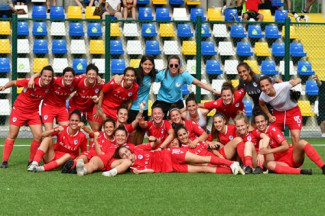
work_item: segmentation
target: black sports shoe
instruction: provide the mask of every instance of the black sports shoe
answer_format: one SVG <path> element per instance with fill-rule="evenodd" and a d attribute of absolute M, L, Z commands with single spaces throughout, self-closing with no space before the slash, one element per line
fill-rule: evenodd
<path fill-rule="evenodd" d="M 249 166 L 247 166 L 244 170 L 245 174 L 251 174 L 253 171 L 253 169 Z"/>
<path fill-rule="evenodd" d="M 312 169 L 301 169 L 300 173 L 306 175 L 312 175 Z"/>
<path fill-rule="evenodd" d="M 29 167 L 32 163 L 32 161 L 28 161 L 28 163 L 27 167 Z"/>
<path fill-rule="evenodd" d="M 74 160 L 70 160 L 66 162 L 62 167 L 61 173 L 70 173 L 71 171 L 71 167 L 73 166 L 74 162 Z"/>
<path fill-rule="evenodd" d="M 322 173 L 325 174 L 325 165 L 320 169 L 322 169 Z"/>
<path fill-rule="evenodd" d="M 7 161 L 3 161 L 0 167 L 1 168 L 8 168 L 8 162 Z"/>
<path fill-rule="evenodd" d="M 259 174 L 263 173 L 263 169 L 259 166 L 257 166 L 253 172 L 253 174 Z"/>

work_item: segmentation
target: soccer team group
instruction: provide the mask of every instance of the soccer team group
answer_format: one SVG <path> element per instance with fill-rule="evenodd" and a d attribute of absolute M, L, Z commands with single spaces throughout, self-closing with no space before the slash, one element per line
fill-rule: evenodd
<path fill-rule="evenodd" d="M 5 140 L 1 168 L 7 168 L 11 152 L 21 126 L 28 125 L 33 135 L 27 171 L 39 172 L 62 168 L 62 173 L 74 173 L 80 176 L 100 171 L 106 176 L 113 176 L 129 171 L 138 174 L 142 173 L 165 172 L 258 174 L 269 171 L 282 174 L 312 174 L 312 169 L 300 169 L 306 155 L 325 173 L 325 164 L 315 149 L 307 141 L 299 139 L 302 126 L 302 116 L 296 101 L 292 97 L 290 89 L 302 81 L 298 78 L 287 82 L 255 74 L 246 63 L 240 63 L 237 68 L 241 83 L 235 89 L 230 82 L 223 82 L 221 93 L 195 78 L 181 68 L 179 56 L 169 56 L 167 68 L 160 71 L 155 70 L 154 57 L 146 55 L 141 58 L 139 68 L 126 67 L 123 75 L 116 75 L 106 84 L 98 75 L 98 68 L 93 64 L 89 64 L 86 69 L 86 74 L 77 75 L 71 66 L 64 69 L 61 77 L 55 77 L 51 66 L 44 67 L 41 72 L 27 79 L 11 81 L 0 87 L 0 92 L 13 86 L 25 87 L 14 103 L 10 117 L 9 133 Z M 184 102 L 182 92 L 183 84 L 193 84 L 221 97 L 217 100 L 198 104 L 192 92 Z M 153 82 L 161 83 L 157 98 L 152 106 L 150 122 L 148 115 L 149 92 Z M 246 93 L 252 98 L 254 105 L 252 122 L 249 122 L 245 114 L 243 99 Z M 212 109 L 216 110 L 211 128 L 207 128 L 207 115 Z M 282 132 L 285 126 L 289 127 L 291 133 L 292 145 L 288 143 Z M 142 144 L 146 133 L 148 138 L 148 144 Z M 86 118 L 89 126 L 83 123 Z M 52 136 L 56 137 L 54 143 Z"/>

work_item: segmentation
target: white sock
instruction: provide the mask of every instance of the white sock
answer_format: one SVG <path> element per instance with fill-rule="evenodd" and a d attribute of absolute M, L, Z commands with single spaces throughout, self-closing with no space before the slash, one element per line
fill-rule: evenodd
<path fill-rule="evenodd" d="M 83 175 L 86 175 L 87 173 L 87 171 L 85 167 L 83 170 Z"/>
<path fill-rule="evenodd" d="M 117 170 L 118 169 L 114 168 L 110 170 L 110 172 L 112 176 L 116 176 L 117 174 Z"/>
<path fill-rule="evenodd" d="M 45 170 L 44 171 L 44 166 L 40 166 L 39 169 L 39 171 L 44 172 Z"/>
<path fill-rule="evenodd" d="M 38 162 L 34 161 L 32 161 L 31 165 L 33 165 L 38 166 Z"/>

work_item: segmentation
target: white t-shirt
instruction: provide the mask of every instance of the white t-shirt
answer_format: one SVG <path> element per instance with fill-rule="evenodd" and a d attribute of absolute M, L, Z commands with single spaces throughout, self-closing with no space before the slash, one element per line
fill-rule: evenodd
<path fill-rule="evenodd" d="M 290 90 L 293 86 L 288 82 L 281 82 L 283 83 L 278 83 L 274 84 L 274 87 L 276 94 L 274 97 L 271 97 L 262 92 L 259 99 L 260 101 L 264 101 L 265 103 L 269 103 L 275 110 L 280 111 L 286 111 L 291 109 L 297 106 L 297 103 L 293 102 L 290 98 Z"/>

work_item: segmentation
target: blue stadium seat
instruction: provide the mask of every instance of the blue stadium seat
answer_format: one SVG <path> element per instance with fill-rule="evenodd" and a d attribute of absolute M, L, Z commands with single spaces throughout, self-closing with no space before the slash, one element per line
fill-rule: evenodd
<path fill-rule="evenodd" d="M 272 52 L 275 57 L 284 57 L 285 55 L 285 44 L 282 42 L 274 42 L 272 45 Z"/>
<path fill-rule="evenodd" d="M 201 33 L 201 37 L 211 37 L 210 28 L 209 30 L 209 25 L 205 23 L 206 24 L 202 24 Z"/>
<path fill-rule="evenodd" d="M 74 69 L 76 73 L 85 73 L 86 71 L 87 64 L 87 60 L 85 59 L 73 59 L 73 69 Z"/>
<path fill-rule="evenodd" d="M 23 22 L 18 22 L 17 29 L 17 34 L 20 36 L 25 36 L 29 35 L 29 31 L 28 22 L 26 21 L 21 21 Z"/>
<path fill-rule="evenodd" d="M 33 32 L 32 30 L 33 35 L 38 36 L 46 36 L 47 34 L 47 27 L 45 22 L 33 22 Z"/>
<path fill-rule="evenodd" d="M 250 38 L 264 38 L 264 34 L 262 32 L 261 26 L 259 25 L 249 25 L 248 28 L 248 34 Z"/>
<path fill-rule="evenodd" d="M 311 63 L 308 61 L 298 61 L 298 64 L 297 71 L 299 75 L 310 76 L 315 74 L 316 73 L 312 70 Z"/>
<path fill-rule="evenodd" d="M 206 17 L 204 17 L 204 13 L 202 8 L 192 8 L 190 12 L 190 19 L 194 21 L 196 21 L 197 17 L 200 16 L 202 17 L 202 20 L 206 20 Z"/>
<path fill-rule="evenodd" d="M 89 37 L 101 37 L 102 35 L 102 31 L 100 23 L 90 23 L 89 22 L 88 27 L 87 33 Z"/>
<path fill-rule="evenodd" d="M 53 40 L 52 41 L 52 53 L 55 54 L 65 54 L 67 53 L 67 49 L 66 40 L 62 39 L 55 39 Z"/>
<path fill-rule="evenodd" d="M 236 38 L 244 38 L 246 37 L 245 30 L 243 26 L 243 25 L 240 24 L 236 25 L 233 24 L 231 27 L 231 32 L 230 30 L 231 37 Z"/>
<path fill-rule="evenodd" d="M 177 27 L 177 33 L 178 37 L 193 37 L 193 33 L 192 33 L 190 24 L 188 23 L 184 24 L 178 24 Z"/>
<path fill-rule="evenodd" d="M 145 5 L 150 4 L 150 0 L 137 0 L 137 5 Z"/>
<path fill-rule="evenodd" d="M 169 0 L 169 4 L 172 5 L 184 5 L 185 3 L 185 1 L 183 0 Z"/>
<path fill-rule="evenodd" d="M 72 36 L 84 36 L 83 25 L 84 24 L 80 23 L 70 22 L 69 27 L 69 35 Z"/>
<path fill-rule="evenodd" d="M 284 4 L 282 0 L 272 0 L 272 6 L 276 7 L 280 7 L 284 6 Z"/>
<path fill-rule="evenodd" d="M 290 53 L 292 56 L 293 57 L 305 57 L 306 55 L 306 53 L 304 52 L 302 43 L 290 43 Z"/>
<path fill-rule="evenodd" d="M 266 38 L 271 39 L 276 39 L 281 38 L 281 36 L 278 29 L 278 26 L 274 25 L 267 25 L 265 28 L 265 32 Z"/>
<path fill-rule="evenodd" d="M 142 36 L 145 37 L 152 37 L 157 36 L 156 27 L 155 29 L 155 24 L 153 23 L 143 23 L 142 26 Z"/>
<path fill-rule="evenodd" d="M 275 13 L 275 21 L 278 22 L 284 22 L 286 17 L 288 17 L 288 14 L 287 10 L 276 10 Z"/>
<path fill-rule="evenodd" d="M 65 17 L 64 10 L 63 6 L 51 6 L 50 11 L 50 18 L 53 19 L 64 19 Z"/>
<path fill-rule="evenodd" d="M 33 48 L 33 52 L 36 54 L 47 54 L 48 52 L 48 44 L 46 39 L 35 39 L 34 42 Z"/>
<path fill-rule="evenodd" d="M 126 69 L 125 60 L 123 59 L 112 59 L 111 64 L 111 72 L 114 74 L 123 74 L 125 67 Z"/>
<path fill-rule="evenodd" d="M 263 60 L 265 61 L 262 61 L 261 68 L 261 72 L 266 75 L 277 75 L 278 73 L 278 71 L 276 71 L 276 66 L 274 61 L 267 60 Z"/>
<path fill-rule="evenodd" d="M 168 8 L 164 8 L 158 7 L 160 8 L 156 8 L 156 20 L 165 21 L 170 21 L 171 19 L 169 12 L 169 9 Z"/>
<path fill-rule="evenodd" d="M 40 18 L 42 19 L 45 18 L 43 19 L 47 18 L 46 13 L 46 7 L 41 5 L 33 5 L 32 14 L 32 18 Z"/>
<path fill-rule="evenodd" d="M 187 95 L 191 92 L 188 90 L 188 88 L 187 84 L 184 84 L 182 88 L 182 93 L 183 95 Z"/>
<path fill-rule="evenodd" d="M 110 43 L 111 52 L 109 52 L 113 55 L 120 55 L 124 54 L 124 52 L 122 42 L 121 40 L 111 40 Z"/>
<path fill-rule="evenodd" d="M 252 101 L 248 100 L 243 100 L 244 106 L 245 106 L 246 116 L 248 117 L 252 116 L 253 106 L 253 105 Z"/>
<path fill-rule="evenodd" d="M 139 20 L 153 20 L 153 17 L 151 8 L 147 7 L 140 7 L 139 10 L 139 16 L 138 14 Z"/>
<path fill-rule="evenodd" d="M 231 8 L 227 8 L 225 11 L 225 21 L 240 21 L 240 17 L 239 19 L 237 9 Z"/>
<path fill-rule="evenodd" d="M 253 52 L 251 51 L 251 47 L 249 43 L 247 42 L 238 42 L 237 45 L 236 52 L 237 50 L 237 55 L 240 56 L 253 56 Z"/>
<path fill-rule="evenodd" d="M 159 43 L 158 41 L 146 41 L 145 50 L 146 54 L 149 55 L 160 55 L 161 53 Z"/>
<path fill-rule="evenodd" d="M 319 89 L 318 85 L 317 85 L 316 81 L 312 80 L 307 80 L 306 83 L 306 94 L 311 96 L 315 96 L 318 95 Z"/>
<path fill-rule="evenodd" d="M 10 71 L 10 63 L 9 58 L 0 58 L 0 73 L 9 73 Z"/>
<path fill-rule="evenodd" d="M 220 62 L 217 60 L 207 60 L 206 64 L 206 68 L 207 74 L 212 75 L 216 75 L 223 74 L 223 72 L 220 67 Z"/>
<path fill-rule="evenodd" d="M 212 56 L 217 54 L 215 50 L 214 42 L 208 41 L 205 41 L 201 42 L 201 47 L 202 55 L 205 56 Z"/>

